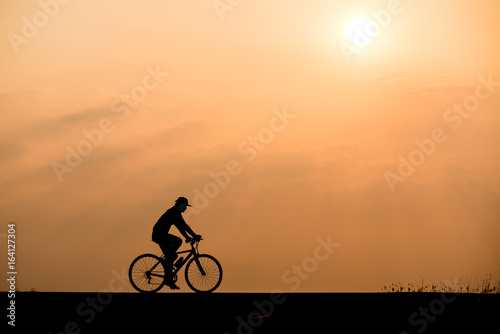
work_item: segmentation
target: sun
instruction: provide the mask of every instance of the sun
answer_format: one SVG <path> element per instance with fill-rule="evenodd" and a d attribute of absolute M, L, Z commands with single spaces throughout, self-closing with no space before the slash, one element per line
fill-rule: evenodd
<path fill-rule="evenodd" d="M 358 37 L 360 32 L 364 32 L 369 22 L 369 20 L 365 18 L 360 17 L 352 20 L 347 24 L 345 30 L 345 34 L 350 41 L 354 44 L 358 44 L 359 42 L 357 38 Z"/>

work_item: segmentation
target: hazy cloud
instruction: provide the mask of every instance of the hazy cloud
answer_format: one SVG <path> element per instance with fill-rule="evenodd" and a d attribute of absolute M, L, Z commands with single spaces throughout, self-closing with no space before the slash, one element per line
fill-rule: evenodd
<path fill-rule="evenodd" d="M 8 160 L 20 157 L 21 156 L 27 151 L 25 147 L 21 144 L 17 142 L 3 141 L 5 142 L 0 142 L 0 160 Z"/>
<path fill-rule="evenodd" d="M 476 79 L 471 79 L 452 74 L 440 73 L 435 74 L 421 75 L 399 74 L 395 74 L 383 77 L 377 78 L 376 82 L 386 85 L 393 85 L 399 87 L 401 91 L 398 95 L 432 95 L 447 96 L 459 94 L 469 89 L 473 89 L 476 84 L 474 83 Z M 434 82 L 431 84 L 428 82 Z"/>
<path fill-rule="evenodd" d="M 95 108 L 85 109 L 78 112 L 63 115 L 58 117 L 58 121 L 67 124 L 82 124 L 91 123 L 96 124 L 96 128 L 100 120 L 104 118 L 108 118 L 117 117 L 114 115 L 109 107 L 102 107 L 100 108 Z"/>

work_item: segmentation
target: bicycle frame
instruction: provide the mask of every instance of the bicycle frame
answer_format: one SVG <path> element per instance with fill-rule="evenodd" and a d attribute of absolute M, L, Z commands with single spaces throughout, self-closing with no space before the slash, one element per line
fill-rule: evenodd
<path fill-rule="evenodd" d="M 198 242 L 193 241 L 189 243 L 192 245 L 190 250 L 179 251 L 175 253 L 178 254 L 176 255 L 187 253 L 189 253 L 179 266 L 173 271 L 173 272 L 174 277 L 184 265 L 188 262 L 191 257 L 198 255 Z M 158 262 L 150 269 L 151 273 L 149 274 L 152 276 L 160 277 L 164 277 L 163 275 L 155 274 L 151 272 L 157 267 L 160 262 Z M 160 261 L 164 260 L 166 255 L 162 254 L 160 258 Z M 196 262 L 198 266 L 201 270 L 203 273 L 203 270 L 200 264 L 199 264 L 197 260 Z M 195 248 L 195 244 L 196 242 L 196 246 Z"/>

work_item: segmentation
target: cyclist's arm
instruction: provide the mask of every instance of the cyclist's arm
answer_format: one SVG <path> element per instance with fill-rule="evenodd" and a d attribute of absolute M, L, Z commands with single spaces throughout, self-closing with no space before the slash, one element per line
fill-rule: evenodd
<path fill-rule="evenodd" d="M 197 235 L 185 222 L 184 225 L 184 234 L 186 234 L 186 235 L 183 235 L 187 238 L 189 238 L 189 235 L 188 237 L 186 233 L 186 232 L 190 234 L 194 239 L 195 237 L 196 239 Z"/>
<path fill-rule="evenodd" d="M 188 226 L 186 222 L 182 219 L 182 220 L 177 222 L 176 226 L 179 231 L 184 237 L 184 238 L 188 239 L 192 238 L 188 235 L 190 235 L 194 238 L 198 237 L 197 236 L 197 234 Z"/>
<path fill-rule="evenodd" d="M 189 237 L 187 233 L 186 233 L 184 229 L 180 228 L 178 229 L 180 233 L 184 236 L 184 238 L 188 239 Z"/>

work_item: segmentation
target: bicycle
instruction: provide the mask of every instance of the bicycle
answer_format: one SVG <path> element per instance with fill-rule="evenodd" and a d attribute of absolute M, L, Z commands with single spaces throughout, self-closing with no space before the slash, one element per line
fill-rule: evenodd
<path fill-rule="evenodd" d="M 198 245 L 200 240 L 190 240 L 191 249 L 175 252 L 178 254 L 189 253 L 184 260 L 181 256 L 176 262 L 172 273 L 174 284 L 177 280 L 177 274 L 186 263 L 185 274 L 185 279 L 188 286 L 194 291 L 198 293 L 210 293 L 218 288 L 222 280 L 222 268 L 219 262 L 213 256 L 206 254 L 199 254 Z M 129 269 L 129 279 L 132 286 L 138 291 L 142 293 L 154 293 L 160 290 L 165 284 L 166 277 L 163 262 L 165 258 L 164 254 L 160 257 L 153 254 L 142 254 L 133 260 Z"/>

